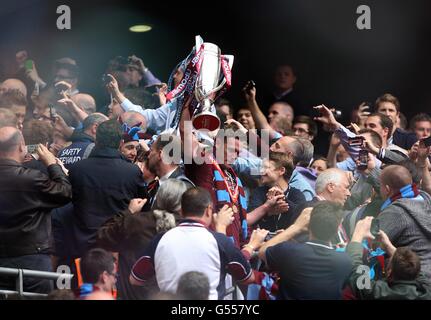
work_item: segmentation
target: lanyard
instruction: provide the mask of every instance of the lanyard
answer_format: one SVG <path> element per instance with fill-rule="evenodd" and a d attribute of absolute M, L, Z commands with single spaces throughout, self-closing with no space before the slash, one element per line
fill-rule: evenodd
<path fill-rule="evenodd" d="M 232 208 L 236 208 L 238 207 L 234 204 L 238 202 L 239 192 L 239 186 L 236 175 L 235 174 L 233 175 L 236 181 L 234 195 L 231 191 L 231 189 L 229 186 L 227 182 L 227 178 L 224 172 L 219 165 L 212 156 L 211 158 L 212 162 L 212 164 L 220 174 L 222 176 L 223 180 L 223 181 L 231 199 L 232 203 Z M 243 217 L 242 208 L 241 203 L 238 211 L 240 219 L 243 239 L 247 239 L 248 233 L 248 228 L 247 219 Z M 235 209 L 234 212 L 236 214 Z"/>
<path fill-rule="evenodd" d="M 237 182 L 236 180 L 234 193 L 232 193 L 231 189 L 228 184 L 227 182 L 227 178 L 224 172 L 216 161 L 212 158 L 211 157 L 212 163 L 213 165 L 223 178 L 223 181 L 230 196 L 232 203 L 233 204 L 237 202 L 238 201 L 239 193 L 239 187 Z M 234 175 L 234 178 L 236 178 L 236 175 Z"/>

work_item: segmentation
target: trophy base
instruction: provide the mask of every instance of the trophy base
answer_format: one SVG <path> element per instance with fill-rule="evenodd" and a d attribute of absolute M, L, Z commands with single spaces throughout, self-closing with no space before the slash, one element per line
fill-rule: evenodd
<path fill-rule="evenodd" d="M 217 116 L 210 112 L 203 112 L 193 117 L 192 122 L 194 128 L 198 130 L 203 129 L 210 130 L 208 131 L 213 131 L 219 128 L 220 124 L 220 120 Z"/>

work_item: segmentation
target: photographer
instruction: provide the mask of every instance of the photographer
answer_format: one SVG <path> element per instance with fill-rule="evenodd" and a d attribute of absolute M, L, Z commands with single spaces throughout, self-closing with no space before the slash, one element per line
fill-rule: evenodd
<path fill-rule="evenodd" d="M 67 204 L 71 200 L 72 194 L 71 185 L 54 157 L 45 146 L 38 144 L 37 153 L 40 159 L 47 168 L 48 176 L 37 170 L 24 168 L 23 164 L 27 150 L 23 136 L 18 129 L 10 127 L 2 127 L 0 131 L 0 214 L 2 218 L 0 224 L 0 236 L 1 240 L 0 253 L 0 267 L 31 269 L 43 271 L 52 271 L 52 267 L 50 255 L 51 219 L 50 211 L 54 208 Z M 52 282 L 47 280 L 33 279 L 25 279 L 23 291 L 30 291 L 42 293 L 49 293 L 52 288 Z M 5 288 L 15 288 L 15 281 L 1 280 L 0 287 Z"/>
<path fill-rule="evenodd" d="M 351 242 L 347 245 L 346 252 L 351 256 L 353 263 L 353 271 L 349 281 L 350 287 L 357 298 L 362 299 L 385 300 L 397 300 L 401 299 L 412 300 L 431 300 L 431 284 L 421 271 L 421 266 L 419 257 L 410 249 L 406 247 L 395 248 L 384 231 L 380 230 L 376 236 L 371 233 L 373 217 L 367 217 L 357 223 Z M 362 241 L 367 238 L 374 239 L 378 239 L 389 258 L 389 262 L 386 267 L 387 274 L 387 278 L 383 280 L 370 280 L 367 286 L 367 281 L 363 282 L 361 277 L 364 277 L 363 273 L 357 272 L 358 268 L 363 264 L 363 250 Z"/>

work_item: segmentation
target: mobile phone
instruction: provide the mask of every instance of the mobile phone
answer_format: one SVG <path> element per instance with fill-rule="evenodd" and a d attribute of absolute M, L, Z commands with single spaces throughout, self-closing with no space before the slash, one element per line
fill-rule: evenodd
<path fill-rule="evenodd" d="M 38 149 L 38 145 L 37 144 L 33 144 L 31 145 L 27 145 L 27 151 L 29 154 L 33 154 L 36 153 L 37 147 Z"/>
<path fill-rule="evenodd" d="M 359 152 L 359 163 L 357 167 L 360 170 L 365 170 L 368 166 L 368 151 L 364 149 L 361 149 Z"/>
<path fill-rule="evenodd" d="M 374 218 L 371 223 L 370 232 L 374 237 L 377 237 L 380 230 L 380 221 L 376 218 Z"/>
<path fill-rule="evenodd" d="M 311 115 L 313 118 L 317 118 L 321 116 L 320 108 L 312 108 L 311 111 Z"/>
<path fill-rule="evenodd" d="M 34 61 L 29 59 L 24 62 L 24 66 L 26 70 L 32 70 L 34 66 Z"/>
<path fill-rule="evenodd" d="M 57 116 L 55 108 L 54 109 L 53 105 L 49 104 L 49 109 L 51 122 L 52 120 L 53 122 L 56 121 L 56 116 Z"/>
<path fill-rule="evenodd" d="M 431 146 L 431 135 L 430 137 L 422 139 L 421 140 L 425 145 L 427 147 Z"/>
<path fill-rule="evenodd" d="M 271 239 L 278 234 L 275 232 L 268 232 L 267 236 L 265 237 L 264 241 L 267 241 Z"/>
<path fill-rule="evenodd" d="M 67 84 L 59 82 L 55 84 L 55 88 L 58 95 L 59 94 L 60 95 L 64 93 L 62 92 L 67 92 L 69 90 L 69 86 Z"/>
<path fill-rule="evenodd" d="M 365 139 L 361 136 L 357 136 L 355 137 L 349 137 L 348 140 L 348 144 L 351 146 L 363 146 L 364 141 Z"/>
<path fill-rule="evenodd" d="M 102 82 L 104 86 L 108 85 L 112 80 L 111 77 L 106 74 L 103 74 L 102 77 Z"/>

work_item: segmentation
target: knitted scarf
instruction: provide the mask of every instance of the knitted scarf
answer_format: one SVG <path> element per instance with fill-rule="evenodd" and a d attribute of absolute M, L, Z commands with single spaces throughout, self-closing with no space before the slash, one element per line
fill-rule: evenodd
<path fill-rule="evenodd" d="M 246 217 L 247 217 L 247 201 L 242 183 L 241 181 L 233 170 L 229 168 L 229 172 L 235 177 L 236 183 L 238 187 L 239 196 L 236 205 L 239 209 L 240 225 L 240 239 L 234 239 L 236 244 L 239 245 L 238 241 L 243 242 L 247 239 L 248 235 L 248 229 Z M 226 204 L 232 204 L 232 200 L 231 198 L 224 179 L 222 174 L 215 165 L 213 167 L 214 187 L 216 195 L 217 203 L 217 208 L 222 208 Z M 229 237 L 233 235 L 230 231 L 228 226 L 227 232 Z"/>
<path fill-rule="evenodd" d="M 386 208 L 397 199 L 406 198 L 411 198 L 411 199 L 415 198 L 418 200 L 423 200 L 422 196 L 419 195 L 419 192 L 416 185 L 414 184 L 408 184 L 400 189 L 399 192 L 387 199 L 386 200 L 381 207 L 381 210 L 384 210 Z"/>

